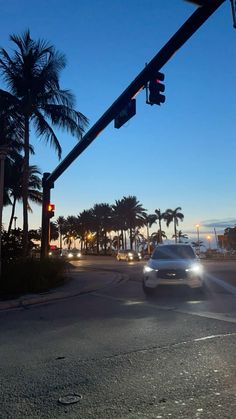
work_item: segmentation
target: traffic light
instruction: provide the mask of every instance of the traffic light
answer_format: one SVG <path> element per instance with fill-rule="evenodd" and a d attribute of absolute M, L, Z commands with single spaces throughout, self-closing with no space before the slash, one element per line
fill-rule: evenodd
<path fill-rule="evenodd" d="M 48 204 L 47 210 L 49 218 L 50 218 L 54 217 L 55 205 L 50 203 L 51 204 Z"/>
<path fill-rule="evenodd" d="M 165 96 L 160 93 L 165 91 L 165 85 L 160 81 L 163 81 L 165 77 L 163 73 L 158 72 L 156 76 L 151 79 L 150 79 L 148 87 L 149 88 L 149 92 L 148 103 L 152 105 L 155 104 L 160 105 L 165 102 Z"/>

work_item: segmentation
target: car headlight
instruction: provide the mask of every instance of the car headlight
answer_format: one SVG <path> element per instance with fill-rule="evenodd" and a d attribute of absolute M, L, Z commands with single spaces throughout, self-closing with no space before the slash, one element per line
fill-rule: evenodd
<path fill-rule="evenodd" d="M 148 266 L 144 266 L 144 271 L 143 269 L 144 273 L 148 273 L 152 271 L 154 271 L 154 269 Z"/>
<path fill-rule="evenodd" d="M 81 253 L 78 253 L 77 256 L 78 258 L 81 257 Z"/>
<path fill-rule="evenodd" d="M 48 255 L 51 256 L 52 256 L 52 252 L 49 252 Z"/>
<path fill-rule="evenodd" d="M 133 255 L 130 251 L 128 254 L 129 257 L 132 257 Z"/>
<path fill-rule="evenodd" d="M 188 268 L 184 270 L 187 272 L 201 273 L 202 271 L 202 266 L 200 265 L 193 265 Z"/>
<path fill-rule="evenodd" d="M 73 254 L 72 253 L 68 253 L 68 258 L 72 258 L 73 256 Z"/>

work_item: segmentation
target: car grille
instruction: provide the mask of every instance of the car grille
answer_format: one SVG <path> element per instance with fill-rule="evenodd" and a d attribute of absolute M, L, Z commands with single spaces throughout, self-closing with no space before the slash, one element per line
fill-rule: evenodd
<path fill-rule="evenodd" d="M 157 270 L 157 276 L 158 278 L 167 279 L 184 279 L 187 277 L 187 273 L 185 270 L 181 269 L 174 270 L 174 269 L 171 270 L 167 269 Z"/>

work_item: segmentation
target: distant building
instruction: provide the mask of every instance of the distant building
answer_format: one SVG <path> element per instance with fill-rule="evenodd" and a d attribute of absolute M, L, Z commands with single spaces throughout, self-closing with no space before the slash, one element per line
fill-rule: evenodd
<path fill-rule="evenodd" d="M 229 248 L 230 246 L 229 240 L 227 236 L 225 235 L 218 235 L 217 237 L 218 241 L 218 244 L 220 248 L 225 249 Z"/>

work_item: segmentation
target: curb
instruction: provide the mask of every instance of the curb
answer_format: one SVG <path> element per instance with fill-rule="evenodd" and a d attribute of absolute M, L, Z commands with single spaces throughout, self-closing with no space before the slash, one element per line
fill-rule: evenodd
<path fill-rule="evenodd" d="M 110 285 L 114 285 L 121 282 L 123 280 L 125 280 L 124 275 L 116 273 L 117 274 L 113 274 L 113 279 L 109 280 L 104 284 L 104 283 L 100 286 L 97 284 L 90 285 L 83 287 L 79 290 L 79 289 L 69 292 L 63 291 L 48 291 L 44 293 L 40 294 L 29 294 L 29 295 L 6 301 L 0 301 L 0 312 L 6 311 L 19 308 L 25 308 L 29 306 L 47 303 L 74 297 L 85 294 L 87 294 L 109 287 Z"/>

